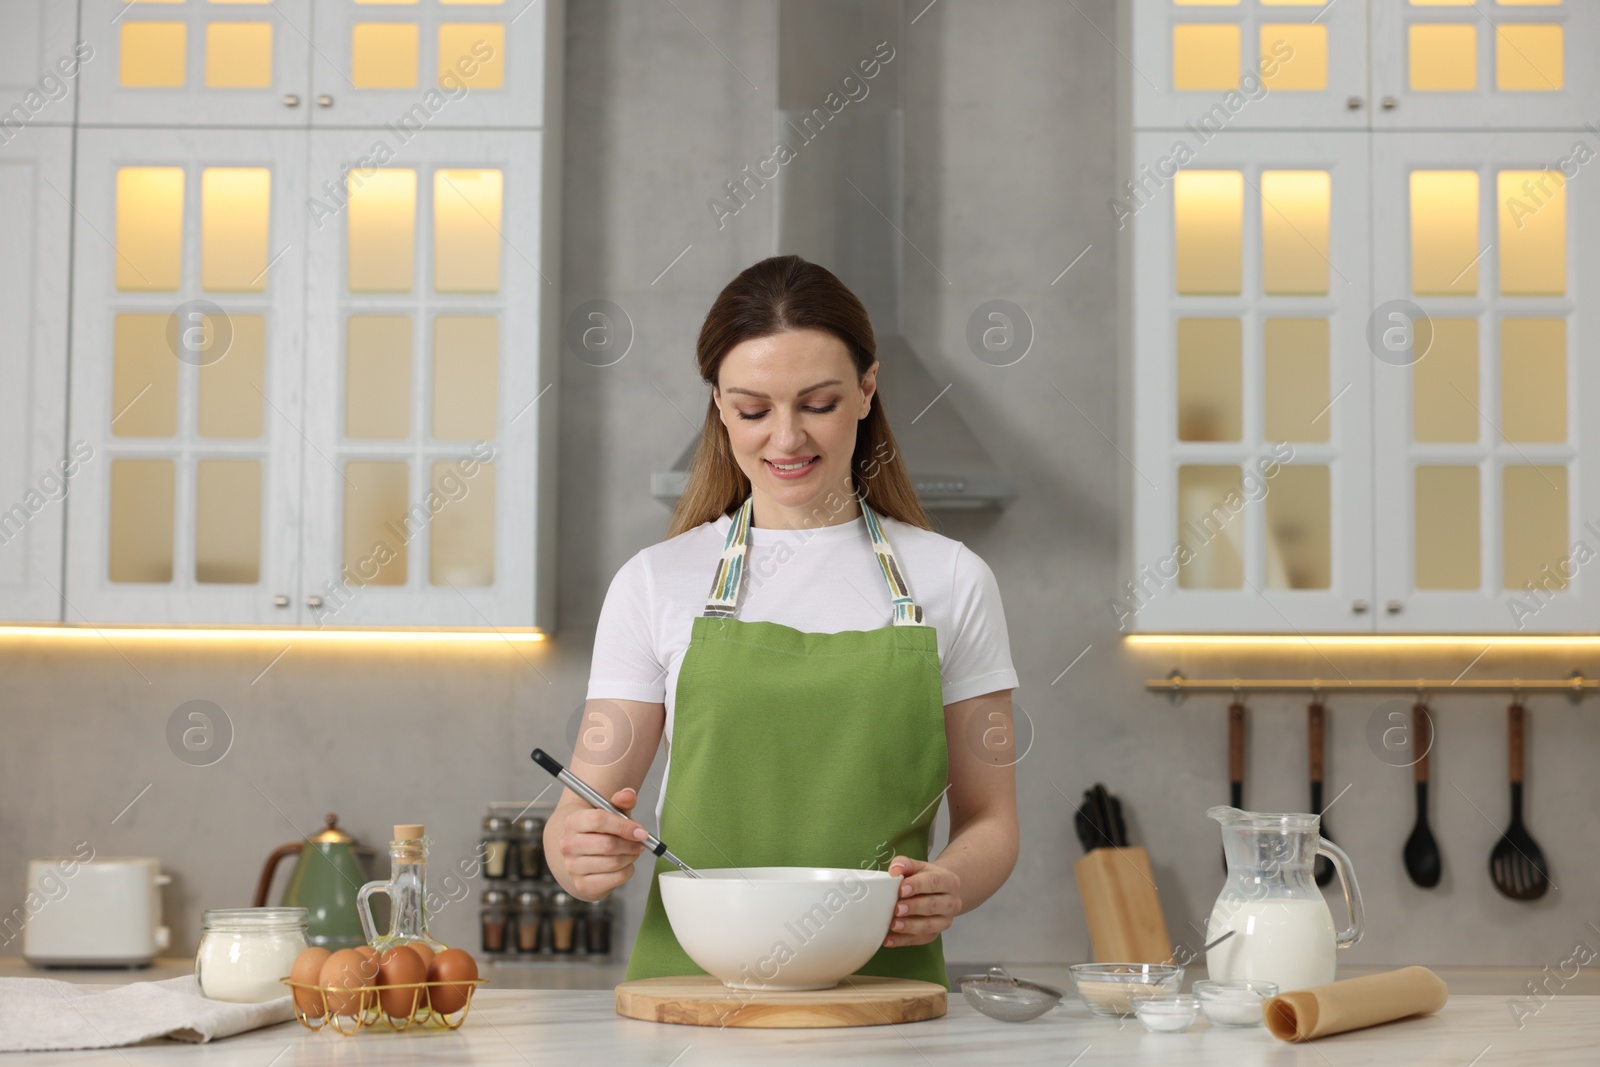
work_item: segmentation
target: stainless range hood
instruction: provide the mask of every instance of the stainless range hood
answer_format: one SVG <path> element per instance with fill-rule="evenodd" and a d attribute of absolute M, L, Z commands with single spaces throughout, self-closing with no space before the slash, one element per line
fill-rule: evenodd
<path fill-rule="evenodd" d="M 919 254 L 904 239 L 900 101 L 902 12 L 900 0 L 779 0 L 778 106 L 773 141 L 789 150 L 761 168 L 753 164 L 736 176 L 726 204 L 731 212 L 757 197 L 776 197 L 775 254 L 798 254 L 831 270 L 862 299 L 870 314 L 878 341 L 879 385 L 889 406 L 891 423 L 923 505 L 933 509 L 1001 508 L 1016 496 L 1016 481 L 994 463 L 960 413 L 947 377 L 931 371 L 902 334 L 903 256 Z M 689 443 L 670 470 L 652 474 L 652 494 L 662 502 L 674 503 L 683 491 L 698 438 Z"/>

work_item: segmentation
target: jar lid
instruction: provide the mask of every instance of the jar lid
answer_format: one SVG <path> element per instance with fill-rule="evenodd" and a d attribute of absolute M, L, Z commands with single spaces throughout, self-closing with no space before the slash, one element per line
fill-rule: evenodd
<path fill-rule="evenodd" d="M 593 901 L 587 902 L 586 906 L 591 911 L 597 912 L 609 910 L 609 893 Z"/>
<path fill-rule="evenodd" d="M 507 820 L 502 816 L 490 814 L 485 817 L 482 824 L 484 830 L 494 832 L 505 832 L 509 825 Z"/>
<path fill-rule="evenodd" d="M 543 908 L 545 902 L 543 893 L 537 890 L 529 889 L 523 889 L 516 895 L 519 906 L 526 908 L 530 907 Z"/>
<path fill-rule="evenodd" d="M 395 824 L 393 828 L 394 840 L 401 841 L 420 839 L 425 836 L 425 828 L 423 824 Z"/>
<path fill-rule="evenodd" d="M 526 835 L 535 835 L 541 833 L 545 822 L 541 817 L 526 816 L 516 820 L 515 827 L 518 831 Z"/>
<path fill-rule="evenodd" d="M 506 904 L 510 896 L 502 889 L 491 887 L 483 891 L 481 898 L 483 904 L 493 906 Z"/>
<path fill-rule="evenodd" d="M 308 909 L 304 907 L 254 907 L 250 908 L 208 909 L 202 912 L 203 931 L 279 931 L 287 929 L 305 930 L 308 923 Z"/>
<path fill-rule="evenodd" d="M 551 897 L 550 900 L 552 906 L 558 908 L 567 908 L 572 906 L 575 899 L 565 892 L 557 890 Z"/>

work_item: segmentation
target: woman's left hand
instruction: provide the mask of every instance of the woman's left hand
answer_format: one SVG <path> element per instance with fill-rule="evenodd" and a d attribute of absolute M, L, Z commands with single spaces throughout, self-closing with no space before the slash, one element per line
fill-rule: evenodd
<path fill-rule="evenodd" d="M 929 943 L 951 926 L 955 917 L 961 911 L 960 878 L 955 872 L 932 863 L 897 855 L 888 866 L 889 874 L 905 875 L 900 885 L 900 898 L 896 904 L 889 931 L 884 942 L 885 947 L 917 945 Z"/>

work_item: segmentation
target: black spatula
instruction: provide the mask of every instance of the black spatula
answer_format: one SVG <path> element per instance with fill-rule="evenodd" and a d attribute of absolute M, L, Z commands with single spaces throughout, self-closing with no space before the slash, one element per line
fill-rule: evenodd
<path fill-rule="evenodd" d="M 1310 794 L 1311 814 L 1322 815 L 1325 753 L 1325 707 L 1318 700 L 1313 700 L 1308 707 L 1308 746 L 1310 778 Z M 1331 861 L 1320 853 L 1315 860 L 1315 882 L 1320 887 L 1330 883 L 1335 873 Z M 1325 819 L 1320 826 L 1320 834 L 1324 839 L 1333 840 Z"/>
<path fill-rule="evenodd" d="M 1230 792 L 1230 803 L 1233 807 L 1242 809 L 1245 745 L 1245 706 L 1236 698 L 1228 707 L 1228 745 Z M 1223 867 L 1227 870 L 1226 856 L 1224 851 Z"/>
<path fill-rule="evenodd" d="M 1403 850 L 1405 870 L 1415 885 L 1424 888 L 1433 888 L 1439 883 L 1442 870 L 1440 851 L 1428 825 L 1429 755 L 1433 741 L 1432 722 L 1426 705 L 1419 702 L 1412 709 L 1412 737 L 1413 751 L 1419 754 L 1414 764 L 1416 799 L 1416 822 Z"/>
<path fill-rule="evenodd" d="M 1508 745 L 1511 806 L 1511 822 L 1492 852 L 1489 863 L 1491 876 L 1495 886 L 1502 894 L 1514 900 L 1529 901 L 1543 897 L 1550 884 L 1547 864 L 1541 850 L 1522 822 L 1522 806 L 1524 771 L 1525 708 L 1518 702 L 1513 702 L 1508 709 L 1509 740 Z"/>

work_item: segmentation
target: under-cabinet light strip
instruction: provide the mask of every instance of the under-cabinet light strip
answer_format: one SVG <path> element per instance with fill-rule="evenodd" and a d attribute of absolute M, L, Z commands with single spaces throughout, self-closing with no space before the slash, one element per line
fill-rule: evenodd
<path fill-rule="evenodd" d="M 1483 634 L 1386 634 L 1382 635 L 1334 634 L 1134 634 L 1124 636 L 1125 643 L 1132 647 L 1191 648 L 1223 647 L 1252 648 L 1264 650 L 1301 650 L 1344 647 L 1355 648 L 1409 650 L 1429 647 L 1445 649 L 1456 648 L 1480 650 L 1486 647 L 1545 648 L 1600 648 L 1600 634 L 1535 635 Z"/>
<path fill-rule="evenodd" d="M 0 625 L 0 645 L 10 639 L 23 638 L 68 641 L 130 640 L 184 642 L 284 641 L 313 643 L 332 642 L 405 643 L 421 644 L 509 642 L 521 644 L 546 641 L 545 633 L 528 630 L 399 630 L 286 628 L 138 627 L 128 626 L 100 627 L 69 625 Z"/>

